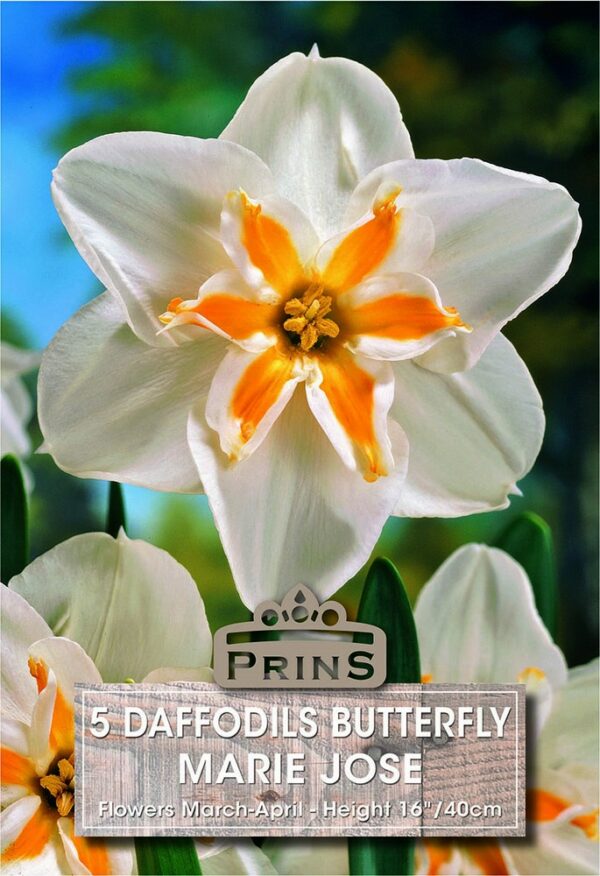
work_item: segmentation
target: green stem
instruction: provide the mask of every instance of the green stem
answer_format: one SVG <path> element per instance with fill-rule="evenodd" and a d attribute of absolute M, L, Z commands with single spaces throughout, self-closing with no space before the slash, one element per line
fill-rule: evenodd
<path fill-rule="evenodd" d="M 7 455 L 2 458 L 0 471 L 2 484 L 1 503 L 1 531 L 0 535 L 1 553 L 1 579 L 6 585 L 13 576 L 21 573 L 28 562 L 29 550 L 28 503 L 21 466 L 16 457 L 12 455 Z"/>
<path fill-rule="evenodd" d="M 126 529 L 126 515 L 124 502 L 121 485 L 115 482 L 109 482 L 109 489 L 108 508 L 105 528 L 107 533 L 116 538 L 121 528 Z"/>

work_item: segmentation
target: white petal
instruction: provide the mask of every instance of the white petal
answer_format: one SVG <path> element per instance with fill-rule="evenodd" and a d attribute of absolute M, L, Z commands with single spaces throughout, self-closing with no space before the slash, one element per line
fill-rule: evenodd
<path fill-rule="evenodd" d="M 32 713 L 30 733 L 30 752 L 39 776 L 45 774 L 58 753 L 68 757 L 74 746 L 74 722 L 73 707 L 76 682 L 97 684 L 102 682 L 102 678 L 91 660 L 78 644 L 65 638 L 49 637 L 35 643 L 29 648 L 32 659 L 43 664 L 47 672 L 46 684 L 38 696 Z M 56 712 L 55 707 L 59 701 L 65 707 Z"/>
<path fill-rule="evenodd" d="M 530 583 L 522 567 L 503 551 L 481 545 L 467 545 L 454 553 L 438 570 L 420 593 L 415 610 L 423 673 L 431 675 L 434 683 L 453 682 L 476 683 L 516 683 L 523 670 L 533 666 L 542 671 L 555 689 L 566 681 L 566 665 L 562 653 L 552 641 L 536 610 Z"/>
<path fill-rule="evenodd" d="M 25 786 L 18 784 L 11 784 L 3 782 L 0 787 L 0 792 L 2 804 L 2 807 L 8 807 L 13 803 L 30 795 L 30 790 Z"/>
<path fill-rule="evenodd" d="M 124 322 L 118 300 L 106 293 L 85 306 L 61 329 L 44 354 L 39 381 L 39 417 L 47 448 L 61 469 L 88 478 L 112 479 L 156 489 L 177 492 L 201 492 L 201 485 L 187 444 L 186 427 L 188 413 L 193 404 L 207 396 L 210 381 L 225 349 L 224 341 L 208 331 L 197 329 L 203 336 L 194 342 L 167 349 L 152 348 L 140 341 Z"/>
<path fill-rule="evenodd" d="M 3 717 L 0 721 L 0 738 L 3 749 L 7 749 L 29 760 L 30 752 L 29 727 L 23 722 Z M 8 776 L 4 771 L 0 778 L 2 782 L 0 802 L 2 807 L 6 807 L 11 803 L 31 793 L 31 789 L 28 783 L 21 782 L 17 784 L 8 783 Z"/>
<path fill-rule="evenodd" d="M 599 663 L 597 659 L 585 665 L 570 671 L 567 683 L 555 696 L 551 714 L 546 724 L 536 752 L 537 761 L 545 768 L 555 770 L 568 770 L 577 764 L 582 765 L 588 775 L 594 774 L 597 784 L 599 739 Z"/>
<path fill-rule="evenodd" d="M 298 391 L 261 446 L 249 459 L 230 465 L 220 449 L 215 436 L 205 425 L 202 410 L 190 418 L 190 442 L 202 473 L 208 497 L 241 598 L 250 609 L 267 598 L 282 598 L 295 583 L 304 582 L 321 597 L 330 595 L 355 573 L 367 560 L 385 522 L 396 502 L 403 478 L 402 473 L 395 471 L 373 483 L 366 483 L 361 475 L 346 468 L 309 411 L 303 394 Z M 393 428 L 390 433 L 395 457 L 403 457 L 403 437 Z"/>
<path fill-rule="evenodd" d="M 20 378 L 13 378 L 9 380 L 2 379 L 2 398 L 7 397 L 10 405 L 19 421 L 25 423 L 30 419 L 33 409 L 32 401 L 26 389 L 24 384 Z"/>
<path fill-rule="evenodd" d="M 57 210 L 79 251 L 103 284 L 120 296 L 134 332 L 149 344 L 170 346 L 173 341 L 166 336 L 157 337 L 158 317 L 173 297 L 191 298 L 205 279 L 230 264 L 219 241 L 220 214 L 223 200 L 228 191 L 242 187 L 258 196 L 268 194 L 272 189 L 271 175 L 262 162 L 248 151 L 230 143 L 148 132 L 112 134 L 95 139 L 71 151 L 62 159 L 54 173 L 53 194 Z"/>
<path fill-rule="evenodd" d="M 447 317 L 450 322 L 457 317 L 445 311 L 437 289 L 428 279 L 418 274 L 404 272 L 372 277 L 342 297 L 339 302 L 340 306 L 353 309 L 369 303 L 375 305 L 378 301 L 392 296 L 409 297 L 424 305 L 431 304 L 441 317 Z M 450 325 L 427 331 L 423 328 L 425 322 L 420 323 L 417 316 L 414 322 L 414 336 L 403 339 L 394 338 L 391 331 L 386 335 L 383 329 L 376 333 L 360 332 L 360 324 L 355 317 L 351 324 L 356 332 L 346 345 L 351 350 L 371 358 L 397 361 L 412 358 L 426 351 L 445 337 L 454 335 L 458 329 Z M 402 318 L 400 314 L 398 318 L 398 326 Z"/>
<path fill-rule="evenodd" d="M 28 669 L 29 646 L 38 639 L 53 635 L 52 631 L 40 615 L 20 595 L 3 586 L 0 593 L 1 605 L 1 620 L 2 636 L 0 637 L 2 710 L 3 716 L 29 724 L 37 696 L 37 686 Z"/>
<path fill-rule="evenodd" d="M 79 644 L 64 637 L 51 636 L 40 640 L 31 645 L 29 651 L 34 660 L 40 660 L 45 663 L 55 676 L 57 686 L 68 703 L 73 703 L 75 694 L 75 683 L 79 682 L 95 684 L 102 683 L 102 678 L 94 663 Z"/>
<path fill-rule="evenodd" d="M 85 845 L 89 843 L 103 845 L 108 859 L 109 868 L 108 873 L 124 876 L 137 872 L 133 842 L 114 839 L 94 839 L 81 837 L 79 843 Z M 63 844 L 66 857 L 70 867 L 69 872 L 75 876 L 87 876 L 93 872 L 82 861 L 74 840 L 73 818 L 60 818 L 57 823 L 60 836 Z"/>
<path fill-rule="evenodd" d="M 0 448 L 3 455 L 10 453 L 22 458 L 28 456 L 31 451 L 31 444 L 27 431 L 27 425 L 31 417 L 33 408 L 32 401 L 20 377 L 39 365 L 40 353 L 18 348 L 6 342 L 0 342 L 1 422 Z"/>
<path fill-rule="evenodd" d="M 30 757 L 36 771 L 39 776 L 45 775 L 56 754 L 55 748 L 50 741 L 50 736 L 58 689 L 56 677 L 53 671 L 49 669 L 46 685 L 37 698 L 32 712 L 29 739 Z"/>
<path fill-rule="evenodd" d="M 349 873 L 348 850 L 348 844 L 346 840 L 335 840 L 320 838 L 316 840 L 305 839 L 301 840 L 269 840 L 263 846 L 263 850 L 273 863 L 276 872 L 282 876 L 304 876 L 309 873 L 313 876 L 345 876 Z"/>
<path fill-rule="evenodd" d="M 139 681 L 153 669 L 165 665 L 205 666 L 210 662 L 212 641 L 201 597 L 190 574 L 166 552 L 140 540 L 131 540 L 121 531 L 117 539 L 102 533 L 75 536 L 39 557 L 11 582 L 11 587 L 30 601 L 57 634 L 79 643 L 94 662 L 105 682 L 122 682 L 129 677 Z M 165 635 L 165 618 L 168 618 L 169 634 Z"/>
<path fill-rule="evenodd" d="M 430 369 L 444 371 L 462 370 L 477 360 L 504 324 L 557 283 L 567 270 L 580 229 L 577 205 L 563 187 L 531 175 L 513 172 L 471 159 L 449 161 L 421 160 L 391 164 L 375 171 L 357 189 L 347 215 L 348 221 L 354 221 L 367 210 L 380 186 L 390 181 L 401 185 L 403 202 L 433 219 L 436 249 L 421 271 L 435 283 L 446 306 L 456 306 L 464 320 L 473 326 L 473 333 L 449 339 L 426 355 L 422 362 Z"/>
<path fill-rule="evenodd" d="M 273 290 L 260 267 L 251 258 L 245 243 L 245 236 L 243 219 L 247 204 L 260 208 L 260 215 L 274 220 L 289 236 L 289 242 L 299 258 L 301 265 L 305 265 L 314 258 L 320 243 L 319 239 L 309 219 L 295 204 L 288 200 L 274 195 L 256 200 L 249 192 L 250 198 L 240 191 L 236 191 L 229 194 L 225 200 L 221 217 L 221 238 L 226 251 L 249 285 L 263 291 L 263 295 L 273 297 Z M 284 290 L 275 288 L 276 295 Z"/>
<path fill-rule="evenodd" d="M 71 872 L 57 833 L 55 833 L 50 841 L 44 847 L 40 854 L 32 858 L 27 858 L 25 863 L 23 859 L 2 863 L 2 876 L 62 876 Z"/>
<path fill-rule="evenodd" d="M 564 758 L 560 769 L 547 769 L 544 760 L 537 755 L 544 748 L 544 735 L 546 730 L 545 726 L 542 735 L 536 742 L 535 755 L 535 771 L 530 780 L 530 784 L 534 790 L 552 795 L 560 801 L 551 820 L 555 825 L 564 821 L 573 821 L 591 839 L 588 829 L 593 835 L 594 827 L 598 828 L 599 802 L 599 776 L 597 747 L 591 759 L 575 755 L 568 763 Z M 578 716 L 584 718 L 588 724 L 571 722 L 572 735 L 594 735 L 594 728 L 588 723 L 595 720 L 598 727 L 598 710 L 590 709 L 587 714 Z M 531 811 L 528 818 L 536 824 L 540 823 L 535 817 L 535 811 Z M 599 842 L 596 834 L 595 842 Z"/>
<path fill-rule="evenodd" d="M 68 818 L 60 818 L 57 822 L 58 831 L 63 844 L 65 854 L 69 867 L 69 871 L 72 876 L 90 876 L 91 872 L 81 861 L 78 855 L 77 850 L 69 833 L 72 832 L 72 819 Z"/>
<path fill-rule="evenodd" d="M 251 841 L 242 840 L 228 846 L 220 842 L 205 843 L 196 842 L 196 847 L 203 876 L 247 876 L 270 876 L 278 873 L 262 850 Z"/>
<path fill-rule="evenodd" d="M 304 379 L 304 371 L 300 358 L 291 359 L 281 354 L 273 347 L 257 355 L 232 346 L 219 366 L 211 385 L 205 410 L 205 418 L 208 425 L 218 433 L 224 458 L 239 460 L 248 458 L 261 444 L 292 396 L 298 383 Z M 234 404 L 240 388 L 244 387 L 244 403 Z M 266 400 L 267 406 L 263 414 L 262 400 Z"/>
<path fill-rule="evenodd" d="M 396 382 L 396 393 L 391 413 L 407 434 L 410 449 L 408 474 L 395 514 L 414 517 L 425 516 L 455 517 L 508 506 L 508 496 L 516 490 L 515 483 L 529 471 L 539 451 L 544 431 L 544 419 L 541 399 L 524 364 L 510 343 L 502 336 L 497 336 L 478 363 L 470 371 L 454 374 L 436 374 L 410 361 L 393 363 Z"/>
<path fill-rule="evenodd" d="M 5 717 L 3 715 L 0 722 L 1 732 L 1 740 L 3 746 L 26 757 L 29 749 L 28 725 L 23 722 Z"/>
<path fill-rule="evenodd" d="M 7 807 L 0 815 L 0 821 L 2 829 L 1 834 L 1 843 L 2 853 L 17 838 L 27 823 L 37 811 L 41 803 L 41 798 L 37 795 L 31 794 L 24 798 Z"/>
<path fill-rule="evenodd" d="M 15 377 L 13 381 L 2 387 L 0 392 L 1 408 L 1 428 L 0 447 L 2 455 L 13 454 L 20 458 L 27 458 L 31 452 L 31 442 L 27 430 L 27 425 L 31 417 L 32 409 L 32 402 L 27 391 L 19 379 Z"/>
<path fill-rule="evenodd" d="M 597 841 L 590 840 L 581 829 L 566 821 L 559 824 L 550 823 L 536 824 L 527 839 L 511 841 L 505 841 L 502 845 L 502 851 L 514 868 L 513 872 L 530 876 L 596 876 L 600 871 L 599 845 Z"/>
<path fill-rule="evenodd" d="M 282 193 L 305 211 L 322 235 L 327 236 L 337 231 L 349 196 L 359 180 L 377 166 L 393 160 L 413 157 L 412 147 L 395 98 L 383 82 L 371 71 L 356 62 L 341 58 L 323 58 L 294 53 L 276 63 L 255 82 L 232 121 L 220 136 L 244 145 L 264 159 L 274 173 Z"/>
<path fill-rule="evenodd" d="M 408 463 L 408 457 L 406 452 L 398 459 L 394 458 L 388 433 L 388 413 L 394 397 L 394 374 L 389 364 L 354 355 L 348 362 L 354 368 L 350 371 L 346 370 L 342 361 L 341 373 L 334 372 L 331 382 L 336 381 L 336 391 L 345 396 L 346 406 L 356 411 L 361 401 L 367 402 L 364 411 L 359 411 L 361 425 L 371 418 L 374 441 L 365 446 L 355 438 L 338 415 L 331 401 L 331 393 L 327 388 L 328 364 L 326 360 L 316 364 L 306 384 L 306 394 L 309 407 L 335 449 L 346 466 L 368 477 L 371 471 L 375 472 L 375 478 L 382 470 L 387 474 L 395 468 L 405 471 Z M 355 385 L 362 382 L 365 375 L 374 381 L 372 394 L 367 395 Z M 372 414 L 369 408 L 372 403 Z"/>
<path fill-rule="evenodd" d="M 43 809 L 40 813 L 41 798 L 36 794 L 31 794 L 6 807 L 0 816 L 0 832 L 2 839 L 2 852 L 4 853 L 9 845 L 16 840 L 32 819 L 35 819 L 28 829 L 27 839 L 37 846 L 40 839 L 40 829 L 46 831 L 48 840 L 36 855 L 11 859 L 2 858 L 2 876 L 55 876 L 59 876 L 70 872 L 52 821 L 44 816 Z M 41 825 L 37 815 L 42 815 Z"/>
<path fill-rule="evenodd" d="M 35 351 L 27 350 L 19 348 L 3 340 L 0 344 L 0 379 L 3 385 L 10 382 L 15 378 L 27 373 L 39 366 L 40 360 L 40 353 Z"/>

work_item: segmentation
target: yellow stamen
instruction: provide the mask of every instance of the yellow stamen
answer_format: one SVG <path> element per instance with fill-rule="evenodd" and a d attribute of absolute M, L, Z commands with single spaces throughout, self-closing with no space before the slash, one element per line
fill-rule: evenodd
<path fill-rule="evenodd" d="M 339 328 L 333 320 L 318 318 L 315 323 L 316 328 L 320 335 L 335 338 L 339 333 Z"/>
<path fill-rule="evenodd" d="M 40 785 L 54 797 L 60 796 L 65 789 L 65 784 L 59 776 L 55 775 L 46 775 L 40 779 Z"/>
<path fill-rule="evenodd" d="M 302 316 L 297 317 L 293 317 L 285 321 L 283 325 L 284 329 L 289 332 L 300 334 L 307 324 L 307 319 Z"/>
<path fill-rule="evenodd" d="M 74 778 L 75 772 L 74 767 L 70 761 L 66 759 L 59 760 L 58 766 L 60 778 L 66 783 L 71 782 Z"/>
<path fill-rule="evenodd" d="M 311 321 L 318 314 L 321 307 L 320 299 L 315 299 L 305 313 L 305 317 L 307 321 Z"/>
<path fill-rule="evenodd" d="M 74 780 L 75 776 L 74 763 L 74 753 L 68 758 L 63 758 L 57 763 L 58 775 L 54 772 L 40 778 L 40 786 L 55 798 L 55 803 L 58 813 L 62 816 L 66 816 L 70 813 L 74 806 Z"/>
<path fill-rule="evenodd" d="M 285 331 L 297 336 L 299 345 L 304 352 L 308 352 L 318 343 L 321 338 L 335 338 L 339 333 L 339 326 L 331 319 L 323 318 L 332 310 L 332 297 L 323 294 L 323 285 L 316 280 L 308 288 L 301 299 L 296 297 L 289 300 L 284 307 L 284 311 L 290 318 L 283 321 L 283 327 Z"/>
<path fill-rule="evenodd" d="M 74 805 L 74 796 L 72 792 L 66 791 L 57 798 L 56 803 L 57 809 L 60 815 L 64 817 L 70 813 Z"/>
<path fill-rule="evenodd" d="M 314 324 L 309 323 L 300 335 L 300 345 L 303 351 L 307 352 L 312 349 L 319 339 L 319 334 Z"/>
<path fill-rule="evenodd" d="M 300 316 L 305 313 L 306 307 L 299 298 L 293 298 L 286 303 L 285 308 L 285 313 L 291 316 Z"/>

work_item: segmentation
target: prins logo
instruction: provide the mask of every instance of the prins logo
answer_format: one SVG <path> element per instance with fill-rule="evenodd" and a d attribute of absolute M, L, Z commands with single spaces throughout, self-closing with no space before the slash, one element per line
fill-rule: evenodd
<path fill-rule="evenodd" d="M 348 621 L 344 607 L 333 600 L 320 604 L 312 592 L 302 584 L 291 589 L 281 604 L 271 601 L 262 603 L 256 608 L 252 622 L 225 626 L 216 632 L 214 643 L 214 679 L 222 688 L 375 688 L 384 683 L 386 675 L 386 638 L 384 632 L 375 626 Z"/>

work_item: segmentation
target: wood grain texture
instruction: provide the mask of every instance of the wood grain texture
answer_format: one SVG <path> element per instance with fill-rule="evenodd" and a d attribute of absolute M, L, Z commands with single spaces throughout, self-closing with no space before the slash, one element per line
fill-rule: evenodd
<path fill-rule="evenodd" d="M 523 685 L 386 685 L 370 691 L 250 691 L 224 690 L 213 684 L 180 683 L 165 685 L 78 685 L 76 696 L 76 833 L 87 836 L 449 836 L 525 836 L 525 694 Z M 317 709 L 319 730 L 315 738 L 272 738 L 269 732 L 259 738 L 245 738 L 242 733 L 225 739 L 206 726 L 198 739 L 188 727 L 184 738 L 126 738 L 123 719 L 125 706 L 140 706 L 151 716 L 162 706 L 174 725 L 177 706 L 210 706 L 211 710 L 257 706 L 267 710 L 288 708 L 292 725 L 304 706 Z M 332 738 L 331 709 L 338 706 L 365 711 L 370 707 L 406 708 L 427 707 L 481 707 L 490 727 L 489 709 L 511 707 L 502 738 L 478 738 L 474 728 L 467 728 L 464 738 L 416 738 L 414 720 L 408 718 L 408 736 L 402 737 L 398 727 L 386 738 L 380 729 L 370 738 Z M 179 784 L 179 757 L 186 752 L 194 763 L 205 752 L 210 752 L 217 768 L 225 756 L 233 753 L 243 767 L 249 753 L 305 755 L 305 784 L 276 783 L 271 772 L 266 783 L 240 784 L 229 778 L 222 784 Z M 346 778 L 327 786 L 320 777 L 338 753 L 344 758 L 361 752 L 377 759 L 387 753 L 421 753 L 422 784 L 384 784 L 377 778 L 366 784 L 355 784 Z M 174 815 L 117 817 L 109 812 L 100 815 L 100 801 L 122 806 L 172 806 Z M 89 732 L 93 707 L 108 707 L 109 735 L 99 740 Z M 197 800 L 199 806 L 248 807 L 240 816 L 227 817 L 227 813 L 184 814 L 184 806 L 192 807 Z M 275 807 L 273 815 L 256 813 L 262 803 Z M 332 813 L 331 807 L 346 805 L 352 811 Z M 361 805 L 369 820 L 359 819 Z M 276 807 L 291 807 L 282 816 Z M 354 773 L 364 775 L 360 762 Z M 454 803 L 455 814 L 446 809 Z M 229 726 L 226 715 L 221 726 Z"/>

